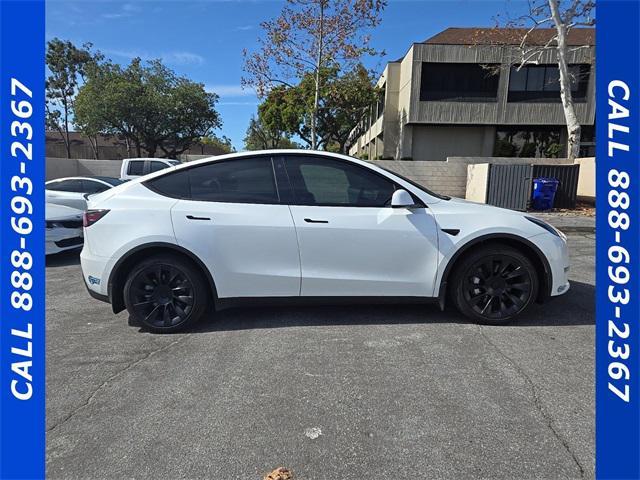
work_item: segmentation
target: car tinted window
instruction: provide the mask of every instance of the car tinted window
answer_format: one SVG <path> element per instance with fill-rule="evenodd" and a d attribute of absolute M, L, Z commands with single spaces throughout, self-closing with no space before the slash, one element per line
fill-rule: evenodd
<path fill-rule="evenodd" d="M 103 192 L 110 188 L 106 185 L 100 182 L 89 180 L 83 180 L 83 192 L 88 193 L 98 193 Z"/>
<path fill-rule="evenodd" d="M 267 158 L 252 158 L 220 162 L 216 162 L 171 173 L 144 183 L 154 190 L 162 194 L 178 198 L 186 198 L 202 201 L 237 203 L 278 203 L 279 199 L 276 187 L 271 160 Z"/>
<path fill-rule="evenodd" d="M 144 183 L 152 189 L 161 194 L 176 198 L 190 198 L 190 187 L 189 182 L 190 170 L 181 170 L 155 178 Z"/>
<path fill-rule="evenodd" d="M 377 174 L 359 166 L 342 161 L 316 157 L 286 157 L 287 172 L 292 183 L 296 203 L 308 205 L 326 205 L 372 207 L 382 207 L 388 204 L 396 187 L 394 183 Z"/>
<path fill-rule="evenodd" d="M 48 185 L 46 189 L 58 191 L 73 192 L 83 193 L 83 184 L 82 180 L 76 179 L 78 180 L 67 180 L 61 181 L 54 185 Z"/>
<path fill-rule="evenodd" d="M 169 165 L 168 165 L 163 162 L 157 161 L 150 161 L 150 167 L 149 172 L 155 172 L 169 167 Z"/>
<path fill-rule="evenodd" d="M 144 171 L 144 161 L 130 161 L 128 165 L 127 175 L 143 175 Z"/>
<path fill-rule="evenodd" d="M 270 157 L 235 160 L 209 164 L 189 169 L 190 178 L 191 199 L 198 200 L 237 203 L 275 203 L 279 201 Z"/>
<path fill-rule="evenodd" d="M 104 182 L 108 183 L 113 186 L 116 186 L 121 184 L 124 183 L 122 180 L 116 178 L 110 177 L 106 177 L 102 176 L 98 178 Z"/>

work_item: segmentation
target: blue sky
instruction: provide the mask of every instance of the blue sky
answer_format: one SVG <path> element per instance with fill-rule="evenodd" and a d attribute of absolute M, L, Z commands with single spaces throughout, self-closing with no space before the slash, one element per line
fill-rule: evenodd
<path fill-rule="evenodd" d="M 123 2 L 117 1 L 82 1 L 48 0 L 47 5 L 46 39 L 57 37 L 79 44 L 90 42 L 113 61 L 127 64 L 135 55 L 145 59 L 160 58 L 175 71 L 205 85 L 220 96 L 218 107 L 224 126 L 215 133 L 230 136 L 235 147 L 241 150 L 245 132 L 250 118 L 256 111 L 258 100 L 252 90 L 242 90 L 240 82 L 243 71 L 242 49 L 253 49 L 260 34 L 259 22 L 277 16 L 284 2 L 280 0 L 227 0 L 189 1 L 143 0 Z M 386 62 L 403 56 L 412 42 L 419 42 L 450 26 L 493 26 L 495 14 L 508 12 L 514 14 L 524 11 L 525 2 L 518 0 L 412 0 L 389 0 L 381 25 L 372 33 L 372 47 L 386 51 L 386 57 L 367 62 L 369 66 L 380 72 Z"/>

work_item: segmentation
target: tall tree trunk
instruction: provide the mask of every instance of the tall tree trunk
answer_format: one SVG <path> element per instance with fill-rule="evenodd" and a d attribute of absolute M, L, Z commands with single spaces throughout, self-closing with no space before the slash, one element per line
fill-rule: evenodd
<path fill-rule="evenodd" d="M 97 134 L 96 136 L 87 135 L 87 139 L 88 139 L 93 152 L 94 158 L 95 160 L 99 159 L 98 147 L 97 142 L 98 142 L 97 138 Z"/>
<path fill-rule="evenodd" d="M 146 148 L 148 157 L 153 158 L 154 158 L 157 150 L 157 146 L 154 144 L 150 144 L 152 145 L 147 145 Z"/>
<path fill-rule="evenodd" d="M 67 158 L 70 159 L 71 157 L 70 139 L 69 135 L 68 116 L 68 107 L 66 101 L 64 104 L 64 141 L 67 154 Z"/>
<path fill-rule="evenodd" d="M 126 135 L 125 137 L 125 142 L 127 154 L 127 158 L 131 158 L 131 145 L 130 140 Z"/>
<path fill-rule="evenodd" d="M 317 124 L 319 101 L 320 92 L 321 72 L 323 48 L 324 36 L 324 0 L 319 0 L 320 7 L 319 24 L 318 49 L 317 54 L 315 77 L 315 83 L 314 102 L 311 123 L 311 149 L 316 150 L 318 145 L 317 140 Z"/>
<path fill-rule="evenodd" d="M 567 52 L 567 45 L 566 40 L 567 30 L 560 15 L 557 0 L 548 0 L 553 20 L 558 34 L 557 45 L 558 62 L 560 78 L 560 94 L 567 126 L 568 139 L 567 152 L 567 156 L 571 161 L 578 157 L 579 153 L 581 132 L 581 128 L 576 115 L 571 90 L 571 80 L 568 68 L 566 56 Z"/>

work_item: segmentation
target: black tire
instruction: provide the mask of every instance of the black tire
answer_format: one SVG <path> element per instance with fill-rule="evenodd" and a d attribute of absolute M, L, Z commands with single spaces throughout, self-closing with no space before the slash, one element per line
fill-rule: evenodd
<path fill-rule="evenodd" d="M 200 271 L 192 262 L 177 255 L 159 254 L 143 260 L 134 266 L 128 276 L 124 286 L 124 299 L 126 308 L 134 321 L 155 333 L 170 333 L 182 330 L 194 324 L 202 318 L 210 302 L 210 294 L 206 280 Z"/>
<path fill-rule="evenodd" d="M 459 312 L 478 323 L 494 325 L 507 323 L 520 314 L 536 299 L 539 286 L 539 281 L 535 267 L 527 256 L 515 248 L 499 243 L 478 248 L 464 256 L 455 267 L 450 284 L 452 300 Z"/>

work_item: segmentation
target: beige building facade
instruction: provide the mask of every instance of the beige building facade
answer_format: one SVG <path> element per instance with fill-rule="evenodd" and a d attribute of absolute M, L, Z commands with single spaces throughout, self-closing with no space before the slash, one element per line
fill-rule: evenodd
<path fill-rule="evenodd" d="M 449 157 L 491 156 L 498 157 L 560 157 L 566 154 L 566 127 L 561 103 L 555 50 L 542 47 L 555 32 L 543 29 L 530 39 L 532 45 L 540 44 L 535 63 L 528 63 L 519 68 L 520 50 L 515 39 L 522 38 L 523 31 L 511 29 L 450 28 L 422 43 L 414 43 L 402 59 L 388 63 L 377 83 L 383 93 L 380 102 L 371 108 L 369 115 L 357 131 L 362 133 L 354 139 L 349 151 L 352 156 L 371 159 L 442 161 Z M 594 151 L 595 83 L 595 35 L 593 29 L 572 29 L 569 36 L 570 51 L 568 57 L 572 79 L 572 92 L 579 121 L 583 127 L 582 156 L 592 156 Z"/>

